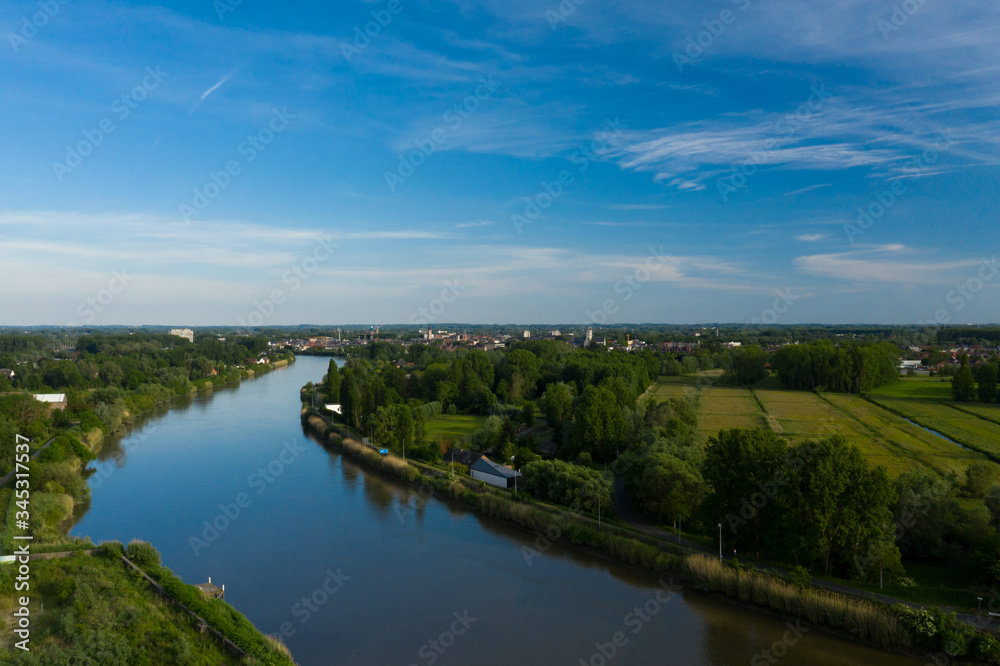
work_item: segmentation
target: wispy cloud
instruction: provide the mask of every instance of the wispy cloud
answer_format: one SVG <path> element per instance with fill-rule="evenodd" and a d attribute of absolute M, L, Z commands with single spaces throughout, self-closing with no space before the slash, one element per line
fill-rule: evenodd
<path fill-rule="evenodd" d="M 225 74 L 220 80 L 203 92 L 199 98 L 199 101 L 203 101 L 222 86 L 224 84 L 235 74 L 235 71 Z"/>
<path fill-rule="evenodd" d="M 938 285 L 952 284 L 971 268 L 982 264 L 981 258 L 947 261 L 922 261 L 916 258 L 917 253 L 902 245 L 894 244 L 847 252 L 811 255 L 798 257 L 794 260 L 795 266 L 804 273 L 856 283 Z"/>

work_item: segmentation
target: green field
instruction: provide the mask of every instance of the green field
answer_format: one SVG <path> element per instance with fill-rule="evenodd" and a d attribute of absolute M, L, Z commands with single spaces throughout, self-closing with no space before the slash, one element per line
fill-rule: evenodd
<path fill-rule="evenodd" d="M 664 402 L 673 397 L 683 397 L 695 395 L 697 390 L 696 376 L 674 376 L 672 377 L 661 377 L 640 396 L 639 402 L 644 403 L 653 397 L 657 404 Z"/>
<path fill-rule="evenodd" d="M 872 397 L 881 396 L 933 400 L 951 400 L 951 384 L 949 378 L 919 376 L 921 377 L 904 377 L 898 382 L 880 387 L 869 392 Z"/>
<path fill-rule="evenodd" d="M 963 410 L 967 409 L 966 404 L 960 404 L 958 409 L 951 406 L 951 402 L 888 397 L 880 396 L 875 399 L 877 403 L 901 414 L 907 418 L 919 424 L 932 429 L 962 444 L 994 456 L 1000 460 L 1000 424 L 987 420 L 976 414 Z"/>
<path fill-rule="evenodd" d="M 436 442 L 443 441 L 458 445 L 466 437 L 470 436 L 483 425 L 486 417 L 471 415 L 459 415 L 439 414 L 428 420 L 425 425 L 428 439 Z"/>
<path fill-rule="evenodd" d="M 751 428 L 768 427 L 764 416 L 750 392 L 746 389 L 725 387 L 712 387 L 703 389 L 699 404 L 699 416 L 698 427 L 701 432 L 708 435 L 717 434 L 719 430 L 727 428 Z"/>
<path fill-rule="evenodd" d="M 768 427 L 793 444 L 838 434 L 859 448 L 871 463 L 885 466 L 892 477 L 917 468 L 962 478 L 970 462 L 987 459 L 982 453 L 952 443 L 857 395 L 782 390 L 774 388 L 774 382 L 760 382 L 753 391 L 729 386 L 702 385 L 700 393 L 698 430 L 708 438 L 724 428 Z M 1000 406 L 969 403 L 958 405 L 964 412 L 949 406 L 950 383 L 921 377 L 907 379 L 879 390 L 876 399 L 899 413 L 913 412 L 911 419 L 950 435 L 957 441 L 970 440 L 985 450 L 996 449 L 1000 457 Z M 696 377 L 663 377 L 645 393 L 661 401 L 673 397 L 692 395 L 697 386 Z"/>

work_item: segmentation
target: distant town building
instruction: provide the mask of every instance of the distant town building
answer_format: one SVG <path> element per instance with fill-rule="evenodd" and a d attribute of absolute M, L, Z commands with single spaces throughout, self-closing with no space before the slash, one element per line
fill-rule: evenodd
<path fill-rule="evenodd" d="M 529 330 L 525 330 L 523 333 L 523 338 L 525 339 L 529 339 L 531 336 L 531 334 Z"/>
<path fill-rule="evenodd" d="M 584 345 L 587 347 L 591 346 L 593 339 L 593 328 L 587 327 L 585 335 L 585 340 Z"/>
<path fill-rule="evenodd" d="M 194 333 L 192 329 L 187 328 L 183 329 L 172 329 L 168 332 L 172 335 L 184 338 L 193 343 L 194 341 Z"/>
<path fill-rule="evenodd" d="M 15 374 L 14 370 L 10 369 L 0 369 L 0 377 L 3 377 L 11 381 L 15 378 Z"/>

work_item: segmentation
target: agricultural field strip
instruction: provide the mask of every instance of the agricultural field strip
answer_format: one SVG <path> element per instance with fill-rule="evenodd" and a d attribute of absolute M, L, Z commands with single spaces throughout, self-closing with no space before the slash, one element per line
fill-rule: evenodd
<path fill-rule="evenodd" d="M 895 412 L 920 425 L 934 430 L 963 445 L 992 457 L 1000 462 L 1000 425 L 990 420 L 964 410 L 954 409 L 942 402 L 878 396 L 871 399 L 889 411 Z"/>
<path fill-rule="evenodd" d="M 984 456 L 971 450 L 962 449 L 919 427 L 908 423 L 897 415 L 875 403 L 864 401 L 861 397 L 838 394 L 828 394 L 821 397 L 847 416 L 855 420 L 903 457 L 913 460 L 942 474 L 953 472 L 961 476 L 968 464 L 977 460 L 983 460 Z"/>
<path fill-rule="evenodd" d="M 872 432 L 869 426 L 849 412 L 841 409 L 815 394 L 780 390 L 762 390 L 756 391 L 763 407 L 773 419 L 777 421 L 785 436 L 794 443 L 831 434 L 842 434 L 848 441 L 859 446 L 866 457 L 886 466 L 891 475 L 896 475 L 918 466 L 936 468 L 924 460 L 919 460 L 906 453 L 905 448 L 894 442 L 887 442 L 884 437 Z"/>

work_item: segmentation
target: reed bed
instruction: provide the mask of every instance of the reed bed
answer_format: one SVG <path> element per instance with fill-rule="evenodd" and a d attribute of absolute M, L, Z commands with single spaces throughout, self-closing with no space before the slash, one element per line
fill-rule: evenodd
<path fill-rule="evenodd" d="M 907 649 L 911 644 L 911 634 L 888 608 L 828 591 L 809 589 L 801 590 L 779 578 L 765 573 L 740 570 L 704 555 L 690 555 L 685 560 L 685 571 L 695 588 L 707 592 L 720 592 L 743 603 L 764 607 L 778 613 L 800 617 L 815 625 L 825 625 L 852 636 L 858 640 L 885 649 Z"/>

